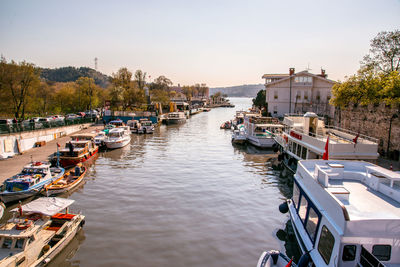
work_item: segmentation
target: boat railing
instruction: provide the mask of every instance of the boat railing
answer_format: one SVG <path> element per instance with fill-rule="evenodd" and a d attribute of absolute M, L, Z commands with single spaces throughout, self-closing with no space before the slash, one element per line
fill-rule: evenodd
<path fill-rule="evenodd" d="M 362 246 L 361 247 L 361 251 L 359 264 L 363 267 L 384 267 L 387 265 L 385 265 L 379 261 L 376 257 Z"/>
<path fill-rule="evenodd" d="M 378 143 L 378 139 L 373 137 L 368 136 L 363 134 L 357 133 L 357 132 L 346 129 L 339 127 L 331 125 L 328 125 L 324 127 L 327 129 L 331 129 L 346 133 L 347 134 L 349 134 L 353 136 L 357 136 L 358 135 L 360 139 L 362 139 L 370 141 L 376 143 Z M 362 140 L 359 140 L 359 142 L 362 142 Z"/>

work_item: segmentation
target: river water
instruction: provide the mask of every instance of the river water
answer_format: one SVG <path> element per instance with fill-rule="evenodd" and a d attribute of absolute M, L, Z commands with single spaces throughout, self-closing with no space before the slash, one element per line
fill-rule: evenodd
<path fill-rule="evenodd" d="M 221 123 L 234 117 L 236 110 L 247 110 L 251 105 L 251 98 L 231 98 L 235 108 L 219 108 L 192 116 L 185 124 L 173 126 L 162 125 L 151 135 L 132 135 L 131 144 L 122 149 L 101 153 L 95 163 L 91 166 L 84 185 L 69 197 L 76 200 L 74 207 L 86 216 L 86 223 L 83 230 L 50 266 L 231 266 L 255 266 L 263 250 L 278 249 L 284 251 L 284 243 L 276 237 L 277 229 L 284 228 L 289 216 L 279 213 L 278 206 L 285 198 L 289 189 L 285 182 L 268 166 L 268 160 L 276 155 L 271 151 L 259 151 L 253 147 L 234 147 L 231 143 L 231 131 L 218 129 Z"/>

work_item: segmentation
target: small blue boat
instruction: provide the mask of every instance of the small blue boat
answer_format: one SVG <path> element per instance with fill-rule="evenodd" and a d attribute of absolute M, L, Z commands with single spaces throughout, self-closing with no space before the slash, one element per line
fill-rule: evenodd
<path fill-rule="evenodd" d="M 32 162 L 24 167 L 22 171 L 18 174 L 12 177 L 7 179 L 2 186 L 0 194 L 0 198 L 3 203 L 8 203 L 20 200 L 39 194 L 43 190 L 45 186 L 49 184 L 63 175 L 66 169 L 59 167 L 53 167 L 51 168 L 49 163 L 37 162 Z"/>

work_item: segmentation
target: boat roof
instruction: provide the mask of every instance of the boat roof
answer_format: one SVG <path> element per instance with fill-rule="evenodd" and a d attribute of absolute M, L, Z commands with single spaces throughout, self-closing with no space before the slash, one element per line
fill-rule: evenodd
<path fill-rule="evenodd" d="M 57 213 L 70 206 L 76 200 L 54 197 L 43 197 L 35 200 L 26 204 L 22 205 L 22 211 L 25 213 L 38 213 L 42 214 L 46 216 L 51 216 Z M 18 212 L 18 208 L 14 208 L 16 209 L 10 210 L 13 212 Z"/>
<path fill-rule="evenodd" d="M 24 166 L 24 168 L 33 168 L 37 169 L 44 168 L 49 168 L 51 165 L 49 163 L 45 162 L 33 162 L 31 163 L 30 163 Z"/>
<path fill-rule="evenodd" d="M 323 209 L 329 213 L 329 202 L 336 202 L 336 205 L 344 207 L 344 210 L 348 215 L 347 221 L 380 220 L 400 220 L 400 174 L 383 168 L 368 162 L 343 160 L 304 160 L 299 161 L 298 172 L 304 180 L 304 184 L 308 184 L 307 186 L 309 194 L 322 206 L 327 205 Z M 305 182 L 307 177 L 312 178 L 314 183 Z M 343 194 L 348 195 L 348 199 L 342 198 Z M 320 187 L 324 190 L 325 194 L 321 194 Z M 324 177 L 328 177 L 328 180 L 323 181 Z M 332 199 L 327 198 L 331 195 Z M 306 170 L 305 174 L 302 170 Z M 330 216 L 335 216 L 331 213 Z"/>
<path fill-rule="evenodd" d="M 110 129 L 109 133 L 120 132 L 122 132 L 126 130 L 122 127 L 118 127 L 116 128 Z"/>
<path fill-rule="evenodd" d="M 78 134 L 76 134 L 69 136 L 73 139 L 82 138 L 87 138 L 91 139 L 95 137 L 96 135 L 96 133 L 82 133 Z"/>
<path fill-rule="evenodd" d="M 255 124 L 256 127 L 270 127 L 283 128 L 284 126 L 280 124 Z"/>

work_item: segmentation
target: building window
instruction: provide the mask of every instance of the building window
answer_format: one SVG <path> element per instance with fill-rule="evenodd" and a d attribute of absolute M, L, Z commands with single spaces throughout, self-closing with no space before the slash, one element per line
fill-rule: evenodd
<path fill-rule="evenodd" d="M 391 256 L 391 246 L 389 245 L 374 245 L 372 249 L 372 253 L 378 260 L 385 261 L 389 261 Z"/>
<path fill-rule="evenodd" d="M 299 76 L 295 77 L 295 83 L 306 83 L 311 84 L 312 82 L 312 77 L 306 76 Z"/>
<path fill-rule="evenodd" d="M 304 99 L 307 100 L 308 98 L 308 92 L 306 91 L 304 91 Z"/>
<path fill-rule="evenodd" d="M 274 106 L 273 113 L 276 114 L 278 113 L 278 107 L 276 106 Z"/>
<path fill-rule="evenodd" d="M 316 100 L 319 101 L 321 97 L 320 96 L 320 91 L 317 91 L 316 94 Z"/>
<path fill-rule="evenodd" d="M 323 259 L 328 266 L 329 264 L 332 253 L 335 241 L 334 237 L 327 227 L 324 225 L 322 228 L 318 245 L 318 251 Z"/>
<path fill-rule="evenodd" d="M 301 98 L 301 91 L 297 91 L 296 94 L 296 100 L 300 100 Z"/>
<path fill-rule="evenodd" d="M 356 245 L 346 245 L 343 247 L 343 251 L 342 260 L 345 261 L 354 261 L 356 256 Z"/>
<path fill-rule="evenodd" d="M 276 91 L 274 91 L 274 99 L 278 99 L 278 92 Z"/>

